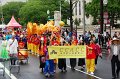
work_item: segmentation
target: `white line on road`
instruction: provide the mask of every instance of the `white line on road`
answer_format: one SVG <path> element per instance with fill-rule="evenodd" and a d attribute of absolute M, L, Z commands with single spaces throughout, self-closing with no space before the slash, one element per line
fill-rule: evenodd
<path fill-rule="evenodd" d="M 5 71 L 8 76 L 12 79 L 17 79 L 12 73 L 10 76 L 10 72 L 5 66 Z M 4 67 L 2 63 L 0 63 L 0 67 Z"/>
<path fill-rule="evenodd" d="M 82 71 L 78 69 L 75 69 L 75 70 L 83 73 L 87 75 L 89 75 L 98 79 L 104 79 L 99 77 L 98 77 L 94 75 L 92 75 L 86 72 Z M 68 68 L 72 68 L 71 67 L 67 65 Z"/>

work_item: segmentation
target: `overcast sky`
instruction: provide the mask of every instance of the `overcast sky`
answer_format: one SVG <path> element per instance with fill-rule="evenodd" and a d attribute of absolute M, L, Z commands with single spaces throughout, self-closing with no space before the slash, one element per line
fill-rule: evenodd
<path fill-rule="evenodd" d="M 28 0 L 0 0 L 2 3 L 2 4 L 6 4 L 4 3 L 13 1 L 17 2 L 15 1 L 20 1 L 24 2 Z"/>

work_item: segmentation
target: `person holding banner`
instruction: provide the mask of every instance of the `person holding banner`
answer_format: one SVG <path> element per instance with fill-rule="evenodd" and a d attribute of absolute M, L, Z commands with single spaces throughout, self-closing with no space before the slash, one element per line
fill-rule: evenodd
<path fill-rule="evenodd" d="M 44 70 L 45 64 L 46 63 L 42 61 L 45 57 L 45 53 L 44 49 L 46 48 L 44 41 L 44 37 L 41 37 L 40 40 L 39 44 L 40 42 L 39 49 L 39 58 L 41 71 L 42 73 Z"/>
<path fill-rule="evenodd" d="M 53 76 L 54 74 L 54 63 L 53 59 L 49 59 L 48 48 L 49 45 L 50 47 L 50 43 L 51 42 L 47 41 L 47 48 L 45 50 L 45 57 L 46 61 L 45 62 L 44 73 L 46 77 L 49 77 L 50 75 Z"/>
<path fill-rule="evenodd" d="M 67 72 L 66 67 L 67 67 L 66 64 L 66 59 L 65 58 L 61 58 L 59 59 L 58 60 L 58 68 L 61 69 L 61 72 Z M 62 46 L 67 46 L 66 42 L 64 41 L 63 40 Z"/>
<path fill-rule="evenodd" d="M 59 44 L 59 43 L 56 39 L 56 37 L 53 37 L 51 42 L 52 46 L 58 46 Z M 57 59 L 54 59 L 54 72 L 56 72 Z"/>
<path fill-rule="evenodd" d="M 80 70 L 84 70 L 85 68 L 85 58 L 79 58 L 78 61 L 78 66 L 82 67 L 81 68 Z M 83 40 L 80 40 L 79 43 L 79 45 L 84 45 L 84 44 Z"/>
<path fill-rule="evenodd" d="M 96 56 L 95 52 L 96 48 L 93 40 L 91 40 L 90 43 L 87 44 L 87 49 L 86 62 L 87 73 L 89 73 L 93 75 L 95 70 L 95 60 Z"/>
<path fill-rule="evenodd" d="M 76 65 L 76 58 L 70 58 L 70 63 L 72 71 L 73 70 L 76 70 L 74 68 Z M 76 46 L 78 42 L 78 40 L 74 37 L 76 36 L 73 36 L 72 45 L 72 46 Z"/>

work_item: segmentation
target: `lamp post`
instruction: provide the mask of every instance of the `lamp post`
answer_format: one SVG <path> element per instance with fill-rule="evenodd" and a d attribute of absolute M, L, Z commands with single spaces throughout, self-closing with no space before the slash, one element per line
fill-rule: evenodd
<path fill-rule="evenodd" d="M 51 11 L 47 10 L 47 16 L 48 14 L 47 22 L 50 18 L 50 14 L 49 16 L 50 12 Z"/>

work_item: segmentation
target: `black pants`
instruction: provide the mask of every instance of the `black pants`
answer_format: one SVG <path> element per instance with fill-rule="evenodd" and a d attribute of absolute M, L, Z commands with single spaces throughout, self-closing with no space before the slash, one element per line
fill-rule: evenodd
<path fill-rule="evenodd" d="M 95 64 L 96 65 L 97 65 L 98 55 L 96 55 Z"/>
<path fill-rule="evenodd" d="M 112 76 L 115 77 L 116 77 L 116 74 L 118 76 L 119 75 L 120 67 L 120 61 L 118 60 L 118 56 L 113 55 L 112 59 L 111 60 L 112 73 Z M 116 68 L 117 65 L 117 70 Z"/>
<path fill-rule="evenodd" d="M 76 59 L 74 58 L 70 58 L 70 63 L 72 70 L 76 65 Z"/>
<path fill-rule="evenodd" d="M 58 65 L 59 69 L 63 69 L 66 70 L 66 59 L 60 58 L 62 59 L 58 59 Z"/>
<path fill-rule="evenodd" d="M 11 64 L 12 65 L 16 65 L 16 62 L 17 58 L 16 57 L 12 57 L 10 58 Z"/>

